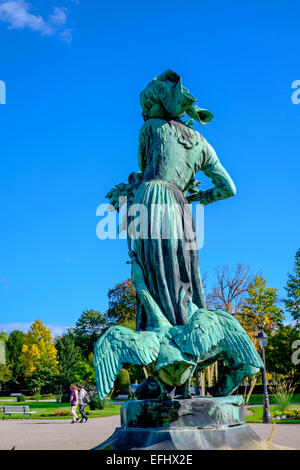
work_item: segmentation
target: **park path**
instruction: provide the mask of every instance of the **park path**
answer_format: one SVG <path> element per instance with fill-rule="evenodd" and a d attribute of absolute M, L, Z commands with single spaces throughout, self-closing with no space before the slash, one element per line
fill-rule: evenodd
<path fill-rule="evenodd" d="M 120 418 L 118 415 L 104 418 L 95 418 L 91 419 L 85 424 L 70 424 L 70 421 L 65 419 L 57 420 L 12 420 L 8 419 L 4 420 L 0 420 L 0 450 L 11 450 L 14 446 L 16 450 L 88 450 L 107 439 L 120 424 Z M 272 442 L 280 445 L 289 447 L 300 450 L 300 424 L 276 424 L 274 435 Z M 255 430 L 263 439 L 267 439 L 271 435 L 272 425 L 266 424 L 250 424 L 251 428 Z"/>
<path fill-rule="evenodd" d="M 35 419 L 17 420 L 10 419 L 0 420 L 0 450 L 8 450 L 14 447 L 17 450 L 86 450 L 91 449 L 108 438 L 116 427 L 120 425 L 120 415 L 110 417 L 89 419 L 87 423 L 83 424 L 79 423 L 72 425 L 69 419 L 39 420 Z"/>

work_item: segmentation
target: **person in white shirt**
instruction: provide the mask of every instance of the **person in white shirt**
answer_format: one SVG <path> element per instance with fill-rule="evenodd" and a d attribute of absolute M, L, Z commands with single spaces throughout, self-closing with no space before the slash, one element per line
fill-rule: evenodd
<path fill-rule="evenodd" d="M 86 423 L 88 421 L 88 417 L 85 411 L 85 409 L 88 403 L 89 399 L 87 391 L 84 389 L 82 385 L 80 385 L 78 386 L 79 392 L 79 402 L 78 400 L 79 406 L 79 411 L 82 417 L 81 421 L 78 422 L 82 423 Z"/>

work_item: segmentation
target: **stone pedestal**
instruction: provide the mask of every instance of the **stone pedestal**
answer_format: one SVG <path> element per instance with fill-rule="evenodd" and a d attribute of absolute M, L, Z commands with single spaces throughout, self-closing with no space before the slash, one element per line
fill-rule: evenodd
<path fill-rule="evenodd" d="M 229 396 L 227 397 L 197 397 L 190 399 L 164 401 L 154 400 L 134 400 L 125 402 L 121 408 L 121 425 L 108 440 L 96 447 L 95 450 L 129 450 L 133 449 L 148 450 L 193 450 L 226 449 L 239 449 L 258 448 L 262 440 L 245 422 L 243 397 L 239 396 Z"/>

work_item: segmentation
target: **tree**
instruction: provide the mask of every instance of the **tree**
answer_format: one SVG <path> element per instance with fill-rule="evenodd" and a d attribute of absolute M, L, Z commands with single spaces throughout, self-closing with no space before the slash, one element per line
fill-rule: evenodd
<path fill-rule="evenodd" d="M 107 317 L 98 311 L 92 310 L 88 310 L 84 311 L 76 323 L 75 327 L 72 332 L 73 332 L 75 339 L 75 344 L 79 346 L 84 356 L 87 357 L 94 349 L 95 344 L 97 340 L 103 332 L 107 329 L 108 325 Z"/>
<path fill-rule="evenodd" d="M 216 283 L 211 292 L 207 297 L 207 303 L 210 308 L 218 308 L 234 314 L 240 311 L 244 301 L 249 285 L 252 280 L 252 276 L 250 274 L 250 268 L 239 263 L 235 268 L 231 269 L 226 265 L 217 267 L 215 272 L 216 274 Z"/>
<path fill-rule="evenodd" d="M 76 381 L 75 376 L 75 370 L 78 363 L 83 359 L 82 355 L 81 350 L 76 344 L 74 335 L 70 332 L 69 332 L 61 337 L 56 338 L 55 345 L 57 350 L 57 354 L 59 374 L 56 380 L 58 386 L 64 390 L 62 391 L 67 391 L 72 383 Z"/>
<path fill-rule="evenodd" d="M 15 330 L 9 334 L 8 339 L 6 346 L 6 359 L 11 368 L 11 379 L 14 384 L 18 384 L 22 383 L 23 377 L 21 368 L 20 363 L 20 358 L 22 351 L 22 347 L 24 343 L 25 338 L 25 334 L 21 331 Z"/>
<path fill-rule="evenodd" d="M 119 372 L 117 377 L 115 381 L 114 394 L 115 396 L 121 394 L 128 394 L 129 392 L 129 387 L 131 382 L 130 379 L 130 375 L 127 369 L 123 368 L 119 371 Z"/>
<path fill-rule="evenodd" d="M 240 312 L 237 316 L 238 319 L 249 335 L 254 343 L 256 343 L 256 337 L 259 331 L 263 330 L 266 334 L 270 335 L 274 333 L 275 329 L 281 325 L 284 317 L 282 314 L 282 310 L 276 305 L 279 301 L 277 291 L 277 289 L 268 287 L 266 285 L 266 280 L 259 274 L 249 286 L 247 291 L 248 296 L 245 300 Z"/>
<path fill-rule="evenodd" d="M 11 379 L 11 375 L 12 377 L 10 366 L 6 364 L 0 364 L 0 391 L 1 389 L 3 384 L 9 382 Z"/>
<path fill-rule="evenodd" d="M 5 364 L 6 362 L 6 345 L 8 337 L 6 333 L 3 331 L 1 332 L 0 333 L 0 364 Z"/>
<path fill-rule="evenodd" d="M 1 331 L 0 334 L 0 341 L 4 343 L 7 343 L 8 337 L 7 333 L 3 331 Z"/>
<path fill-rule="evenodd" d="M 293 363 L 292 359 L 293 347 L 293 343 L 300 340 L 300 330 L 290 325 L 285 326 L 281 325 L 272 336 L 270 336 L 266 350 L 266 361 L 268 370 L 283 375 L 297 383 L 300 378 L 300 373 L 299 366 Z"/>
<path fill-rule="evenodd" d="M 52 377 L 58 373 L 57 351 L 55 347 L 52 343 L 52 339 L 51 330 L 44 325 L 41 320 L 36 320 L 31 326 L 29 331 L 25 336 L 20 359 L 21 368 L 27 380 L 28 384 L 37 390 L 40 390 L 42 386 L 46 385 L 51 381 Z"/>
<path fill-rule="evenodd" d="M 300 320 L 300 248 L 296 251 L 294 267 L 293 268 L 294 274 L 288 274 L 288 279 L 286 289 L 287 293 L 287 297 L 284 301 L 286 309 L 292 316 L 296 320 Z"/>
<path fill-rule="evenodd" d="M 96 381 L 95 370 L 93 362 L 93 353 L 90 353 L 87 360 L 83 360 L 77 363 L 74 368 L 74 377 L 75 381 L 77 384 L 81 384 L 88 388 L 92 386 L 93 388 L 96 384 Z"/>
<path fill-rule="evenodd" d="M 136 318 L 136 292 L 132 283 L 131 279 L 127 279 L 127 280 L 121 283 L 116 285 L 114 288 L 109 290 L 108 294 L 109 304 L 109 308 L 107 312 L 107 315 L 110 320 L 115 323 L 126 326 L 131 325 L 135 322 Z"/>

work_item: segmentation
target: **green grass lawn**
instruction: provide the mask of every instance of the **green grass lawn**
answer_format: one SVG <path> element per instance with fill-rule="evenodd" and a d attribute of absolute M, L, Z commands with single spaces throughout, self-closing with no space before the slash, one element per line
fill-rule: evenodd
<path fill-rule="evenodd" d="M 251 395 L 248 405 L 255 404 L 259 404 L 263 405 L 263 396 L 262 394 L 260 395 Z M 293 399 L 293 403 L 300 403 L 300 394 L 294 394 Z M 271 395 L 269 395 L 269 400 L 270 404 L 274 404 L 276 403 L 273 396 Z"/>
<path fill-rule="evenodd" d="M 249 410 L 253 411 L 254 414 L 250 416 L 246 416 L 246 423 L 262 423 L 263 411 L 263 406 L 261 406 L 253 407 L 249 406 Z M 273 420 L 273 422 L 282 424 L 287 423 L 298 424 L 300 423 L 300 419 L 288 419 L 284 420 Z M 300 405 L 292 405 L 293 408 L 300 408 Z"/>
<path fill-rule="evenodd" d="M 36 411 L 36 413 L 32 414 L 32 419 L 71 419 L 70 406 L 66 403 L 46 402 L 34 402 L 30 401 L 22 402 L 2 401 L 0 397 L 0 408 L 5 405 L 11 406 L 16 405 L 28 405 L 31 412 L 32 411 Z M 120 411 L 120 405 L 111 404 L 103 410 L 90 410 L 89 405 L 87 405 L 86 410 L 88 414 L 89 418 L 106 417 L 115 415 L 119 415 Z M 23 419 L 23 415 L 18 414 L 16 415 L 12 415 L 12 419 Z M 67 414 L 63 416 L 49 416 L 60 412 L 64 412 Z M 2 409 L 0 412 L 0 418 L 2 418 Z M 78 416 L 80 416 L 79 412 L 77 407 L 77 412 Z M 9 417 L 5 415 L 5 419 L 9 419 Z M 26 419 L 30 419 L 28 414 Z"/>

